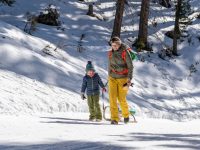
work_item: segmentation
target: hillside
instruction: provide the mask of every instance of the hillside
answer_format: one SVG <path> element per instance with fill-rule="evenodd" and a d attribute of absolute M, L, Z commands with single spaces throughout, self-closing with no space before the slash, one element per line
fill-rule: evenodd
<path fill-rule="evenodd" d="M 1 49 L 0 53 L 1 69 L 6 71 L 13 72 L 22 78 L 25 77 L 47 84 L 47 86 L 52 85 L 73 93 L 78 97 L 74 101 L 76 105 L 80 100 L 79 96 L 81 83 L 85 70 L 85 66 L 88 60 L 92 60 L 96 67 L 97 71 L 103 79 L 104 83 L 107 82 L 107 52 L 109 48 L 107 44 L 112 28 L 114 6 L 112 2 L 96 3 L 95 11 L 100 14 L 104 12 L 103 16 L 108 19 L 105 21 L 101 21 L 95 18 L 85 15 L 87 11 L 86 3 L 67 1 L 42 1 L 34 2 L 34 5 L 24 0 L 20 0 L 15 3 L 13 7 L 1 7 L 1 20 L 0 24 L 1 28 Z M 172 40 L 164 36 L 165 31 L 173 27 L 173 22 L 169 20 L 173 13 L 169 10 L 161 7 L 157 4 L 152 4 L 151 17 L 155 15 L 160 22 L 156 28 L 149 26 L 150 34 L 149 38 L 153 45 L 154 53 L 138 53 L 140 61 L 134 62 L 134 86 L 130 91 L 128 97 L 129 105 L 136 108 L 138 116 L 158 118 L 165 118 L 179 120 L 199 118 L 199 95 L 200 97 L 199 84 L 200 80 L 199 75 L 200 48 L 198 39 L 196 38 L 199 34 L 199 19 L 193 19 L 193 24 L 187 27 L 193 43 L 190 46 L 186 38 L 179 46 L 181 55 L 175 59 L 163 60 L 158 57 L 158 53 L 163 45 L 155 37 L 158 35 L 167 45 L 172 44 Z M 32 36 L 23 32 L 26 18 L 25 16 L 26 12 L 37 13 L 43 10 L 49 4 L 54 4 L 60 11 L 63 31 L 53 27 L 40 24 L 37 24 L 36 29 Z M 122 33 L 125 41 L 130 41 L 125 38 L 134 37 L 137 33 L 137 24 L 131 25 L 130 17 L 124 18 L 124 27 L 128 29 Z M 129 3 L 126 9 L 126 13 L 130 13 L 136 21 L 139 17 L 134 17 L 134 13 L 130 6 L 136 7 L 139 3 Z M 85 49 L 81 53 L 77 51 L 79 39 L 82 34 L 84 34 L 82 46 Z M 18 101 L 24 103 L 32 103 L 28 94 L 23 102 L 20 97 L 14 97 Z M 9 110 L 11 114 L 17 112 L 16 108 L 4 108 L 7 104 L 1 104 L 5 110 Z M 85 107 L 80 104 L 77 110 L 85 110 Z M 43 53 L 46 46 L 51 55 Z M 197 71 L 190 74 L 191 70 L 192 64 Z M 47 91 L 50 101 L 55 101 Z M 62 98 L 69 103 L 68 96 Z M 193 7 L 196 7 L 197 1 L 193 1 Z M 7 99 L 4 95 L 4 102 L 8 103 Z M 57 45 L 61 47 L 54 51 Z M 12 93 L 21 92 L 20 91 L 10 91 Z M 26 107 L 19 112 L 27 110 Z M 64 101 L 57 98 L 55 99 L 59 101 Z M 159 11 L 162 12 L 157 16 Z M 162 22 L 165 18 L 165 23 Z M 28 111 L 33 113 L 33 110 Z M 137 8 L 135 11 L 139 11 Z"/>
<path fill-rule="evenodd" d="M 133 123 L 133 118 L 130 118 L 130 123 L 119 122 L 119 126 L 112 126 L 109 121 L 94 122 L 88 121 L 88 108 L 86 100 L 81 100 L 80 91 L 87 61 L 92 61 L 103 82 L 107 82 L 108 51 L 110 47 L 108 43 L 113 27 L 116 6 L 114 0 L 101 0 L 95 1 L 87 0 L 83 2 L 76 0 L 18 0 L 10 7 L 0 4 L 0 150 L 61 150 L 94 149 L 98 150 L 123 149 L 164 149 L 199 150 L 200 134 L 199 130 L 200 120 L 200 20 L 197 16 L 200 12 L 200 5 L 199 0 L 190 0 L 191 7 L 194 12 L 189 17 L 192 23 L 186 26 L 184 34 L 178 45 L 180 55 L 172 58 L 166 56 L 161 58 L 160 54 L 165 46 L 172 47 L 173 41 L 164 34 L 174 28 L 174 19 L 175 7 L 173 3 L 171 8 L 165 8 L 158 4 L 156 0 L 151 2 L 148 31 L 149 30 L 148 40 L 153 50 L 152 52 L 142 51 L 137 53 L 138 60 L 133 62 L 134 66 L 133 87 L 130 88 L 127 98 L 129 107 L 136 110 L 137 123 Z M 122 40 L 136 51 L 132 45 L 137 37 L 139 25 L 140 0 L 126 2 L 121 35 Z M 61 26 L 57 27 L 37 23 L 34 30 L 29 34 L 24 31 L 28 15 L 37 16 L 50 5 L 57 9 L 60 15 L 59 19 Z M 94 2 L 94 10 L 96 17 L 87 16 L 88 4 Z M 109 106 L 108 91 L 104 98 L 100 94 L 100 105 Z M 155 20 L 157 25 L 152 25 Z"/>

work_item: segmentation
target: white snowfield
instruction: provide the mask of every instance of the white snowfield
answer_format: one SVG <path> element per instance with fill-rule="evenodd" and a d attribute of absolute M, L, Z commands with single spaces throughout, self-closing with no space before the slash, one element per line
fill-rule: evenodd
<path fill-rule="evenodd" d="M 1 70 L 0 73 L 0 79 L 1 85 L 0 89 L 1 93 L 0 100 L 1 98 L 0 105 L 0 113 L 3 114 L 11 115 L 28 114 L 48 113 L 61 112 L 69 112 L 67 111 L 76 112 L 86 112 L 87 110 L 87 106 L 85 101 L 80 100 L 80 95 L 74 93 L 70 91 L 59 88 L 49 85 L 40 83 L 35 80 L 33 80 L 15 74 L 11 72 Z"/>
<path fill-rule="evenodd" d="M 0 118 L 2 120 L 0 126 L 0 149 L 3 150 L 80 150 L 116 150 L 114 149 L 121 150 L 148 149 L 154 150 L 161 149 L 166 150 L 170 149 L 187 150 L 199 150 L 200 144 L 200 132 L 199 128 L 200 124 L 200 120 L 195 120 L 188 122 L 176 122 L 163 119 L 146 119 L 138 118 L 138 124 L 130 124 L 125 125 L 122 123 L 116 126 L 104 121 L 100 123 L 92 122 L 88 122 L 88 114 L 71 113 L 59 114 L 47 115 L 41 115 L 37 117 L 23 116 L 17 116 L 19 117 L 1 115 Z"/>
<path fill-rule="evenodd" d="M 102 78 L 105 84 L 107 81 L 107 52 L 109 49 L 108 42 L 112 29 L 114 9 L 114 5 L 113 1 L 104 1 L 95 7 L 95 12 L 102 17 L 102 16 L 108 20 L 103 21 L 87 16 L 87 7 L 86 3 L 72 0 L 44 0 L 36 1 L 18 0 L 13 7 L 0 6 L 0 150 L 60 150 L 95 149 L 99 150 L 122 149 L 171 149 L 200 150 L 200 93 L 200 46 L 198 36 L 200 36 L 200 19 L 193 19 L 193 24 L 187 27 L 191 38 L 191 43 L 189 44 L 187 38 L 179 44 L 181 56 L 173 59 L 165 60 L 158 57 L 158 51 L 162 49 L 162 45 L 156 37 L 157 34 L 168 45 L 172 44 L 172 40 L 164 36 L 164 33 L 173 28 L 172 11 L 162 8 L 157 4 L 152 4 L 151 19 L 158 15 L 158 26 L 155 30 L 149 25 L 149 40 L 153 45 L 154 53 L 142 53 L 138 54 L 139 59 L 145 61 L 135 61 L 134 66 L 133 87 L 131 87 L 127 98 L 130 106 L 136 109 L 136 116 L 138 123 L 134 124 L 132 123 L 125 125 L 121 123 L 117 126 L 110 125 L 110 122 L 103 121 L 99 123 L 88 121 L 88 111 L 87 102 L 80 99 L 80 90 L 83 76 L 85 75 L 85 67 L 88 60 L 92 60 L 96 70 Z M 63 23 L 62 27 L 63 31 L 54 27 L 37 24 L 37 30 L 33 32 L 33 36 L 26 34 L 23 30 L 26 19 L 24 15 L 27 11 L 37 14 L 50 3 L 56 5 L 61 13 L 60 19 Z M 124 20 L 127 32 L 124 27 L 122 37 L 132 39 L 130 36 L 137 36 L 138 25 L 131 26 L 132 22 L 138 22 L 138 16 L 132 20 L 125 16 Z M 134 7 L 132 14 L 137 14 L 139 10 L 138 2 L 134 2 L 129 5 Z M 191 3 L 195 11 L 199 11 L 199 0 L 192 0 Z M 81 48 L 85 48 L 81 53 L 77 51 L 80 37 L 84 34 Z M 108 105 L 108 95 L 106 92 L 105 99 L 100 98 L 100 104 L 104 103 Z M 125 12 L 129 13 L 129 6 Z M 55 50 L 59 42 L 60 47 Z M 157 12 L 162 10 L 162 14 Z M 163 24 L 163 20 L 168 23 Z"/>

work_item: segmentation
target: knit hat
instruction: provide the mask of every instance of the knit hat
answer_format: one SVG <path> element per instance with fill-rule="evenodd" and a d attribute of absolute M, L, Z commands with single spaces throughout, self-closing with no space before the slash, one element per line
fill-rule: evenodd
<path fill-rule="evenodd" d="M 91 70 L 95 71 L 94 66 L 93 66 L 91 61 L 88 61 L 87 65 L 86 66 L 86 71 L 87 73 L 90 69 Z"/>

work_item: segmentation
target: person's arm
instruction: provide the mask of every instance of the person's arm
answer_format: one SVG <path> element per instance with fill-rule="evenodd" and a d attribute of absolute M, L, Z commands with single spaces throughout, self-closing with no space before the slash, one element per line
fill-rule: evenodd
<path fill-rule="evenodd" d="M 102 81 L 99 75 L 97 73 L 98 79 L 98 84 L 99 84 L 101 88 L 105 88 L 105 86 Z"/>
<path fill-rule="evenodd" d="M 84 76 L 82 84 L 81 93 L 84 94 L 87 87 L 87 81 L 85 77 Z"/>
<path fill-rule="evenodd" d="M 133 63 L 130 55 L 128 51 L 126 51 L 126 62 L 128 69 L 128 77 L 131 82 L 133 75 L 133 70 L 134 66 L 133 68 Z"/>
<path fill-rule="evenodd" d="M 110 60 L 110 55 L 113 53 L 111 52 L 112 50 L 111 48 L 108 52 L 108 76 L 110 76 L 111 69 Z"/>

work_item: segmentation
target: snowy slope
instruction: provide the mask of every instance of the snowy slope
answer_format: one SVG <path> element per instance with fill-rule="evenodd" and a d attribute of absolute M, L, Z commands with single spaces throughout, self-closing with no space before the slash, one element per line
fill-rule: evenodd
<path fill-rule="evenodd" d="M 87 111 L 87 107 L 86 102 L 81 101 L 78 94 L 75 93 L 68 90 L 63 89 L 53 86 L 38 82 L 37 80 L 32 80 L 26 77 L 16 74 L 12 72 L 1 70 L 0 73 L 0 80 L 1 84 L 0 91 L 1 95 L 0 96 L 1 101 L 0 102 L 0 114 L 14 115 L 25 114 L 37 114 L 44 113 L 67 112 L 83 112 Z"/>
<path fill-rule="evenodd" d="M 107 80 L 107 50 L 110 48 L 106 45 L 112 29 L 114 6 L 112 1 L 106 1 L 96 5 L 95 11 L 109 19 L 105 22 L 85 15 L 87 11 L 86 3 L 63 0 L 58 1 L 52 0 L 48 1 L 44 0 L 37 1 L 18 0 L 12 8 L 4 7 L 0 7 L 1 16 L 0 27 L 0 66 L 2 75 L 0 78 L 2 83 L 4 83 L 7 93 L 2 86 L 1 89 L 2 93 L 0 97 L 4 101 L 0 103 L 1 110 L 1 114 L 14 114 L 40 112 L 79 111 L 87 111 L 85 103 L 81 102 L 79 95 L 80 88 L 87 60 L 92 60 L 94 63 L 98 72 L 105 83 Z M 173 42 L 164 36 L 164 33 L 173 26 L 173 22 L 170 18 L 173 14 L 173 12 L 160 7 L 158 4 L 154 4 L 151 16 L 159 14 L 158 21 L 161 21 L 155 30 L 150 26 L 150 33 L 149 40 L 153 43 L 154 53 L 142 53 L 138 56 L 146 61 L 134 62 L 134 86 L 130 91 L 128 97 L 129 105 L 136 108 L 138 116 L 158 118 L 165 118 L 177 120 L 188 120 L 200 117 L 200 104 L 199 100 L 200 94 L 200 51 L 199 42 L 196 37 L 199 33 L 200 29 L 199 24 L 200 21 L 196 19 L 188 29 L 191 34 L 193 44 L 190 46 L 186 40 L 180 44 L 181 56 L 175 59 L 169 60 L 163 60 L 158 57 L 156 52 L 163 46 L 156 37 L 157 34 L 161 35 L 162 40 L 169 45 Z M 63 31 L 56 28 L 38 24 L 37 29 L 32 36 L 28 35 L 22 31 L 24 27 L 26 18 L 25 15 L 28 11 L 37 14 L 50 3 L 56 5 L 61 13 L 62 26 L 65 30 Z M 130 19 L 131 15 L 138 13 L 140 3 L 134 2 L 126 7 L 126 13 L 130 13 L 128 17 L 124 19 L 124 26 L 122 36 L 124 38 L 137 35 L 138 25 L 131 26 L 131 22 L 138 22 L 139 17 L 133 16 L 134 19 Z M 83 46 L 85 50 L 81 53 L 77 52 L 77 48 L 78 42 L 82 34 L 84 34 Z M 46 54 L 42 51 L 49 44 L 51 48 L 52 56 Z M 193 64 L 197 71 L 191 74 L 189 68 Z M 54 52 L 53 50 L 59 42 L 63 47 Z M 136 12 L 128 11 L 130 6 L 134 6 Z M 26 92 L 26 90 L 30 91 L 33 89 L 39 89 L 42 87 L 41 91 Z M 49 86 L 57 89 L 58 93 L 49 89 Z M 27 86 L 18 88 L 21 84 L 26 84 L 27 81 Z M 194 0 L 192 4 L 195 6 L 199 3 Z M 65 108 L 68 104 L 74 107 Z M 33 109 L 27 108 L 27 105 L 33 107 Z M 163 18 L 167 22 L 163 25 Z M 13 82 L 17 87 L 13 88 Z M 18 104 L 13 107 L 12 103 Z M 4 76 L 9 76 L 8 80 Z M 48 93 L 45 97 L 43 93 Z M 21 94 L 25 96 L 22 99 Z"/>
<path fill-rule="evenodd" d="M 166 9 L 157 4 L 152 3 L 150 18 L 151 22 L 155 17 L 158 24 L 156 28 L 149 24 L 149 40 L 153 47 L 154 53 L 143 52 L 138 54 L 140 60 L 134 63 L 134 86 L 129 89 L 128 100 L 130 107 L 135 107 L 137 112 L 136 117 L 138 122 L 125 125 L 120 121 L 118 126 L 112 126 L 108 121 L 96 122 L 92 122 L 88 121 L 88 113 L 87 102 L 80 99 L 80 89 L 83 75 L 85 74 L 85 66 L 88 60 L 92 60 L 97 71 L 103 79 L 104 83 L 107 81 L 107 52 L 109 48 L 107 42 L 111 35 L 114 16 L 115 4 L 113 0 L 101 0 L 96 2 L 94 9 L 99 17 L 103 17 L 106 21 L 102 21 L 85 15 L 87 12 L 87 3 L 71 0 L 17 0 L 13 7 L 0 6 L 0 150 L 59 150 L 68 150 L 87 149 L 95 150 L 138 149 L 165 150 L 170 149 L 193 150 L 198 150 L 200 146 L 200 132 L 199 128 L 200 108 L 200 47 L 198 36 L 200 36 L 200 20 L 193 18 L 196 14 L 190 16 L 193 21 L 192 25 L 187 26 L 191 40 L 190 45 L 187 38 L 183 40 L 179 46 L 181 56 L 176 58 L 163 60 L 158 57 L 158 52 L 162 49 L 163 44 L 172 45 L 172 40 L 164 36 L 165 32 L 173 28 L 173 8 Z M 37 14 L 50 4 L 55 4 L 61 13 L 62 30 L 55 27 L 46 26 L 41 24 L 37 24 L 37 29 L 32 36 L 22 32 L 25 25 L 27 11 L 36 14 Z M 126 5 L 125 13 L 128 16 L 123 19 L 122 38 L 131 45 L 131 42 L 127 39 L 133 39 L 137 36 L 140 5 L 140 0 L 137 0 Z M 199 0 L 191 0 L 191 4 L 195 11 L 200 11 L 200 5 Z M 82 46 L 85 50 L 81 53 L 77 52 L 78 45 L 81 35 L 84 35 Z M 104 101 L 108 105 L 108 96 L 106 93 L 106 100 L 101 99 L 101 106 Z M 54 51 L 59 42 L 60 48 Z"/>
<path fill-rule="evenodd" d="M 13 114 L 47 112 L 54 113 L 52 112 L 75 111 L 88 111 L 86 106 L 86 102 L 82 102 L 80 98 L 80 88 L 82 80 L 85 70 L 85 66 L 87 62 L 83 57 L 81 61 L 81 59 L 71 56 L 64 51 L 60 49 L 54 52 L 55 45 L 51 44 L 47 41 L 25 34 L 24 32 L 13 26 L 3 22 L 0 22 L 1 29 L 0 36 L 1 34 L 0 42 L 2 43 L 0 46 L 1 52 L 0 50 L 1 86 L 1 93 L 0 97 L 1 101 L 0 105 L 1 107 L 1 114 Z M 52 51 L 51 55 L 44 53 L 43 50 L 47 45 L 50 45 L 50 51 Z"/>

